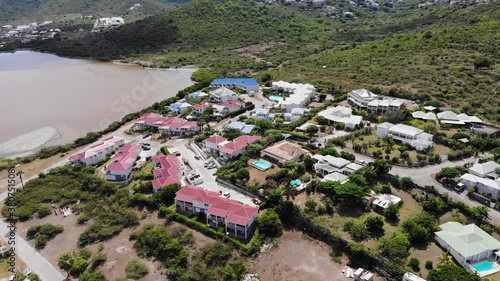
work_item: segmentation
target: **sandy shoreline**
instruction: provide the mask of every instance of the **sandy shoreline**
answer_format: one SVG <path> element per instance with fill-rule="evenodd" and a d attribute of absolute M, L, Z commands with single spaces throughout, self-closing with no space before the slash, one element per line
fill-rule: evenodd
<path fill-rule="evenodd" d="M 37 151 L 44 146 L 55 140 L 59 139 L 61 136 L 57 128 L 53 127 L 44 127 L 36 130 L 22 135 L 15 138 L 2 143 L 0 143 L 0 159 L 7 158 L 13 158 L 27 156 Z"/>

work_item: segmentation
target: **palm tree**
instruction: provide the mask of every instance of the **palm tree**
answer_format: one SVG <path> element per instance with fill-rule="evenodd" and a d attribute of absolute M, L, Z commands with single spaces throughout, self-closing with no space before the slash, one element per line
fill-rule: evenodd
<path fill-rule="evenodd" d="M 72 267 L 73 269 L 74 262 L 74 258 L 69 254 L 64 254 L 59 258 L 58 265 L 61 269 L 67 272 L 67 279 L 69 278 Z"/>
<path fill-rule="evenodd" d="M 438 263 L 441 265 L 452 265 L 454 264 L 452 256 L 447 252 L 443 252 L 440 256 L 438 260 Z"/>
<path fill-rule="evenodd" d="M 22 170 L 20 170 L 15 174 L 18 176 L 19 176 L 22 186 L 22 188 L 24 188 L 24 184 L 22 176 L 24 173 Z"/>
<path fill-rule="evenodd" d="M 283 194 L 284 194 L 287 201 L 291 200 L 290 199 L 294 200 L 296 195 L 297 195 L 297 191 L 295 187 L 289 182 L 288 182 L 284 185 L 283 190 Z"/>

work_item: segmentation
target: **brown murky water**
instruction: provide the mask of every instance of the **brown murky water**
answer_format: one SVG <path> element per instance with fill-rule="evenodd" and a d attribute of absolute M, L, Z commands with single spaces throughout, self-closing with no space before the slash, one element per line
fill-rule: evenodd
<path fill-rule="evenodd" d="M 156 102 L 175 95 L 180 90 L 192 84 L 190 77 L 194 69 L 165 70 L 167 71 L 147 70 L 137 66 L 120 65 L 83 60 L 62 58 L 54 55 L 27 51 L 20 51 L 15 53 L 0 53 L 0 157 L 7 155 L 9 149 L 2 145 L 9 141 L 12 147 L 13 139 L 37 138 L 42 144 L 46 138 L 50 144 L 66 143 L 91 131 L 103 129 L 110 123 L 131 112 L 135 112 Z M 25 145 L 25 149 L 32 149 L 36 144 L 35 139 L 32 143 Z"/>

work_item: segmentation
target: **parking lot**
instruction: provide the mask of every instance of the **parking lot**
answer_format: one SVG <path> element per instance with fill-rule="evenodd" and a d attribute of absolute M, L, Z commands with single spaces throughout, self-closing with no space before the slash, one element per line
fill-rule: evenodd
<path fill-rule="evenodd" d="M 167 147 L 176 149 L 181 154 L 180 157 L 188 159 L 189 164 L 193 171 L 199 174 L 203 179 L 203 183 L 197 185 L 206 189 L 217 192 L 221 191 L 224 193 L 229 192 L 231 200 L 232 199 L 252 206 L 256 206 L 252 201 L 252 197 L 246 195 L 220 184 L 221 183 L 216 182 L 216 177 L 214 174 L 216 171 L 216 169 L 208 169 L 204 167 L 204 160 L 200 159 L 200 160 L 195 159 L 195 154 L 193 151 L 186 147 L 187 141 L 181 141 L 171 142 L 167 144 Z"/>

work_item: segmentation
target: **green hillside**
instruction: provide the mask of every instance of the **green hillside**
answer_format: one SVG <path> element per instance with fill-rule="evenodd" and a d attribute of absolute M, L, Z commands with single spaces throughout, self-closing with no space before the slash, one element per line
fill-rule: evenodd
<path fill-rule="evenodd" d="M 194 0 L 186 4 L 162 14 L 129 24 L 107 33 L 44 43 L 36 48 L 69 56 L 93 57 L 103 59 L 121 59 L 151 66 L 168 67 L 190 65 L 213 68 L 223 75 L 240 75 L 241 71 L 249 75 L 258 75 L 259 71 L 270 70 L 275 78 L 313 83 L 323 88 L 333 88 L 345 92 L 361 87 L 377 88 L 395 95 L 424 100 L 434 98 L 451 107 L 500 123 L 500 83 L 499 49 L 500 43 L 500 4 L 496 2 L 473 5 L 436 5 L 423 9 L 416 9 L 407 3 L 395 4 L 393 8 L 376 11 L 369 11 L 365 9 L 349 8 L 358 18 L 353 20 L 323 17 L 314 11 L 304 11 L 294 6 L 266 5 L 249 0 Z"/>
<path fill-rule="evenodd" d="M 49 20 L 61 21 L 73 18 L 82 15 L 90 15 L 102 17 L 116 15 L 120 15 L 134 19 L 156 14 L 171 8 L 175 4 L 182 4 L 190 0 L 146 0 L 142 1 L 130 0 L 118 1 L 120 0 L 0 0 L 0 23 L 7 23 L 20 24 L 30 22 Z M 128 10 L 134 3 L 141 3 L 145 6 L 136 11 L 130 12 Z"/>

